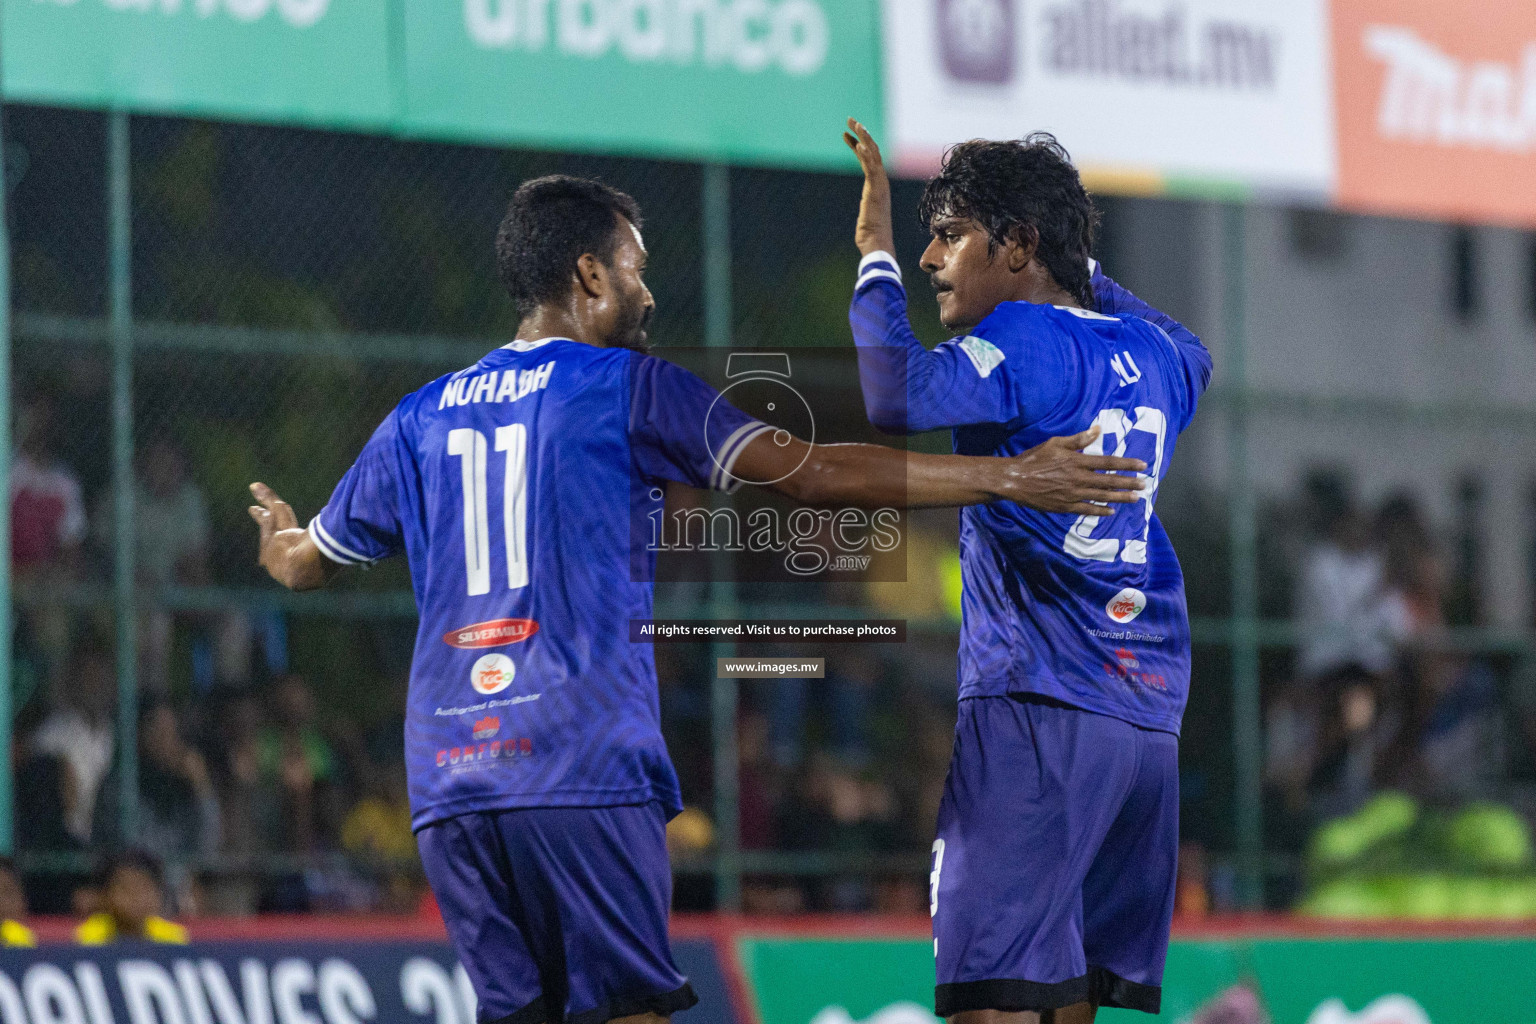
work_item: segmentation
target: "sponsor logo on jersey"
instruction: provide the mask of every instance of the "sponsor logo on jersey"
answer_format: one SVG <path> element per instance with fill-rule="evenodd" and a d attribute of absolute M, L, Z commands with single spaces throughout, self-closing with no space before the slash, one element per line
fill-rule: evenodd
<path fill-rule="evenodd" d="M 959 347 L 970 360 L 980 377 L 987 378 L 996 367 L 1006 360 L 1004 353 L 991 342 L 976 336 L 967 336 L 959 342 Z"/>
<path fill-rule="evenodd" d="M 1140 667 L 1140 663 L 1134 652 L 1123 648 L 1115 649 L 1115 654 L 1121 666 L 1127 669 L 1136 669 Z"/>
<path fill-rule="evenodd" d="M 478 720 L 474 723 L 472 734 L 475 740 L 488 739 L 500 732 L 501 723 L 500 718 L 496 716 L 489 716 Z"/>
<path fill-rule="evenodd" d="M 533 751 L 531 738 L 522 737 L 503 740 L 495 740 L 439 749 L 436 756 L 436 767 L 441 768 L 454 768 L 486 762 L 530 757 Z M 475 735 L 480 738 L 478 730 Z"/>
<path fill-rule="evenodd" d="M 455 629 L 443 635 L 443 641 L 451 646 L 462 649 L 475 649 L 505 646 L 526 640 L 538 631 L 540 625 L 533 619 L 505 618 L 486 621 Z"/>
<path fill-rule="evenodd" d="M 505 655 L 498 653 L 485 655 L 476 661 L 470 672 L 470 680 L 475 691 L 483 695 L 492 695 L 503 691 L 511 685 L 515 677 L 516 671 L 514 663 Z"/>
<path fill-rule="evenodd" d="M 1147 601 L 1146 594 L 1135 588 L 1127 587 L 1112 598 L 1106 606 L 1106 612 L 1116 622 L 1127 623 L 1135 619 L 1144 611 Z"/>

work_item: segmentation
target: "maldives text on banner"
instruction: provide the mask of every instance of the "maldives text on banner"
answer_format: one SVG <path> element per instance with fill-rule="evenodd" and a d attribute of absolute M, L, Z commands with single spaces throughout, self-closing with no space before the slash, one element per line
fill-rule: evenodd
<path fill-rule="evenodd" d="M 0 4 L 0 80 L 6 101 L 200 115 L 371 129 L 388 127 L 395 115 L 389 54 L 390 8 L 378 0 L 3 0 Z"/>
<path fill-rule="evenodd" d="M 932 173 L 945 146 L 971 137 L 1014 138 L 1036 129 L 1055 131 L 1096 189 L 1115 192 L 1232 191 L 1326 196 L 1332 190 L 1335 158 L 1327 55 L 1328 11 L 1324 0 L 1263 4 L 1234 0 L 885 0 L 885 37 L 887 120 L 899 169 L 913 175 Z"/>

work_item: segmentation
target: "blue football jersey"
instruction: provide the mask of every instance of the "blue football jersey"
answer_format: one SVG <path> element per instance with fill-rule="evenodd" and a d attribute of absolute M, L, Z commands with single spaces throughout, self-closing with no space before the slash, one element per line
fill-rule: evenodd
<path fill-rule="evenodd" d="M 628 621 L 652 616 L 654 554 L 645 545 L 643 523 L 662 508 L 664 480 L 731 491 L 740 483 L 729 473 L 741 449 L 768 427 L 729 406 L 699 377 L 656 357 L 558 339 L 513 343 L 405 398 L 380 425 L 323 510 L 309 523 L 309 533 L 324 555 L 343 564 L 367 563 L 405 551 L 420 619 L 409 687 L 405 740 L 414 828 L 461 813 L 531 806 L 606 806 L 658 800 L 674 815 L 680 808 L 679 786 L 662 741 L 652 647 L 630 641 Z"/>
<path fill-rule="evenodd" d="M 1094 269 L 1094 287 L 1104 312 L 1017 302 L 1003 303 L 971 333 L 926 350 L 911 331 L 899 268 L 887 254 L 875 254 L 863 262 L 851 313 L 868 413 L 881 429 L 912 432 L 952 427 L 956 453 L 1014 456 L 1052 437 L 1075 434 L 1097 423 L 1103 433 L 1088 451 L 1142 459 L 1152 482 L 1142 501 L 1101 517 L 1048 514 L 1005 501 L 974 506 L 961 511 L 962 631 L 959 664 L 961 697 L 1033 692 L 1150 728 L 1178 732 L 1190 682 L 1190 638 L 1182 574 L 1171 545 L 1155 513 L 1156 488 L 1169 470 L 1179 433 L 1188 425 L 1210 377 L 1211 356 L 1192 334 L 1164 316 L 1170 330 L 1149 321 L 1159 316 Z"/>

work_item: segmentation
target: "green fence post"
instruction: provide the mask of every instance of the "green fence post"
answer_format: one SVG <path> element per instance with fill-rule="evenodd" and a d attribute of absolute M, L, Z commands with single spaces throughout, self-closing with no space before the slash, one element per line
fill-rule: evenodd
<path fill-rule="evenodd" d="M 9 855 L 14 852 L 14 816 L 12 759 L 14 714 L 12 684 L 11 533 L 10 513 L 11 383 L 10 254 L 7 214 L 8 188 L 4 173 L 3 111 L 0 107 L 0 500 L 0 569 L 0 854 Z"/>
<path fill-rule="evenodd" d="M 734 644 L 716 641 L 710 649 L 713 807 L 717 839 L 715 871 L 717 909 L 733 913 L 741 909 L 741 860 L 740 856 L 738 748 L 736 726 L 739 693 L 737 680 L 718 678 L 718 658 L 734 654 Z M 703 169 L 703 196 L 705 343 L 710 348 L 729 348 L 732 341 L 732 272 L 730 170 L 724 165 L 706 164 Z M 730 551 L 712 555 L 712 578 L 709 589 L 710 616 L 716 619 L 734 618 L 738 611 Z"/>
<path fill-rule="evenodd" d="M 129 118 L 125 112 L 115 110 L 108 115 L 107 167 L 109 254 L 109 324 L 112 358 L 112 487 L 114 502 L 114 592 L 118 685 L 118 718 L 117 731 L 121 834 L 126 842 L 135 834 L 138 796 L 137 720 L 138 618 L 136 602 L 133 446 L 133 357 L 131 271 L 131 186 Z"/>
<path fill-rule="evenodd" d="M 1236 827 L 1240 874 L 1239 900 L 1245 909 L 1259 909 L 1263 899 L 1262 735 L 1258 633 L 1256 506 L 1253 481 L 1249 468 L 1249 399 L 1246 370 L 1245 285 L 1245 206 L 1235 203 L 1225 207 L 1223 223 L 1225 364 L 1222 372 L 1235 396 L 1230 410 L 1229 467 L 1229 513 L 1232 617 L 1231 658 L 1233 681 L 1233 744 L 1235 768 Z"/>

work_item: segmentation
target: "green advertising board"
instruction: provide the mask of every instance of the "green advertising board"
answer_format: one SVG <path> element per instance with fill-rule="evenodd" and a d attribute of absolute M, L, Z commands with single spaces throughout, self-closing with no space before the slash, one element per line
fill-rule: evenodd
<path fill-rule="evenodd" d="M 849 168 L 838 134 L 846 116 L 857 116 L 873 126 L 880 124 L 879 30 L 876 0 L 405 0 L 405 124 L 407 130 L 451 137 L 693 158 Z"/>
<path fill-rule="evenodd" d="M 1277 938 L 1174 941 L 1167 964 L 1161 1019 L 1185 1022 L 1223 991 L 1242 982 L 1255 986 L 1275 1024 L 1536 1024 L 1536 937 L 1459 939 L 1325 939 Z M 745 938 L 737 940 L 742 969 L 755 997 L 762 1024 L 935 1024 L 931 1013 L 934 977 L 931 941 Z M 1097 1018 L 1104 1022 L 1146 1020 L 1145 1014 L 1105 1010 Z"/>
<path fill-rule="evenodd" d="M 390 9 L 382 0 L 3 0 L 0 4 L 0 84 L 8 101 L 174 113 L 347 127 L 382 128 L 391 124 L 396 104 L 390 61 Z"/>
<path fill-rule="evenodd" d="M 881 121 L 878 0 L 0 0 L 0 89 L 12 101 L 350 128 L 460 141 L 719 161 L 849 169 L 838 131 L 851 114 L 878 129 Z"/>

